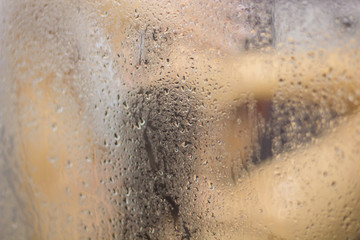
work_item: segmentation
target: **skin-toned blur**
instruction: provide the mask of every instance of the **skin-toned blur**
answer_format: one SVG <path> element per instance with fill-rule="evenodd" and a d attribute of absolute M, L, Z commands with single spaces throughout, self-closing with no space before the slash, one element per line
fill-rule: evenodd
<path fill-rule="evenodd" d="M 287 1 L 283 0 L 263 1 L 240 0 L 236 1 L 170 1 L 112 0 L 50 1 L 0 0 L 0 239 L 299 239 L 360 239 L 360 149 L 360 116 L 358 110 L 360 102 L 360 4 L 356 1 Z"/>

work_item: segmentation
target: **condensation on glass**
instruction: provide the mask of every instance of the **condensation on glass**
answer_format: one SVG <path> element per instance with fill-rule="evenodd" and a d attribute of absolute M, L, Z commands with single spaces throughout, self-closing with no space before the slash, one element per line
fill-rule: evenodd
<path fill-rule="evenodd" d="M 0 239 L 278 239 L 358 239 L 360 235 L 360 173 L 359 151 L 360 137 L 358 105 L 360 100 L 359 56 L 360 2 L 353 0 L 311 1 L 259 0 L 191 1 L 91 0 L 85 1 L 1 0 L 0 8 Z"/>

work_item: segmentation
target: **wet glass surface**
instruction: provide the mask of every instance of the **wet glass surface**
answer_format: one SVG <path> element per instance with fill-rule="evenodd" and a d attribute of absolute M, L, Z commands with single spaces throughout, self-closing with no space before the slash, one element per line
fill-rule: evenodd
<path fill-rule="evenodd" d="M 356 239 L 360 237 L 359 135 L 360 131 L 358 107 L 360 98 L 359 37 L 360 3 L 356 1 L 287 1 L 283 0 L 261 1 L 240 0 L 236 1 L 140 1 L 107 0 L 103 1 L 46 1 L 2 0 L 0 4 L 0 219 L 0 239 L 314 239 Z"/>

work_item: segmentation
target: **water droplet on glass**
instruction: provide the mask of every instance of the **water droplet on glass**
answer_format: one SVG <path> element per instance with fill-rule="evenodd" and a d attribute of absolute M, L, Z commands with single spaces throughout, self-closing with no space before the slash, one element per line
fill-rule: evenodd
<path fill-rule="evenodd" d="M 49 160 L 50 162 L 54 164 L 57 160 L 57 157 L 51 157 Z"/>
<path fill-rule="evenodd" d="M 53 123 L 52 123 L 51 127 L 53 131 L 56 131 L 58 126 L 56 122 L 55 122 Z"/>

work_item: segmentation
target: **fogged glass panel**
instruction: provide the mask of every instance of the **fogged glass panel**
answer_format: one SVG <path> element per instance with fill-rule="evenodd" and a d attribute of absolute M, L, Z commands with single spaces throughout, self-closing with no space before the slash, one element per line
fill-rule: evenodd
<path fill-rule="evenodd" d="M 360 239 L 360 198 L 359 172 L 360 116 L 358 112 L 360 97 L 360 24 L 360 2 L 353 0 L 312 1 L 258 0 L 161 1 L 123 0 L 88 1 L 52 0 L 0 0 L 0 239 L 7 239 L 315 239 Z"/>

